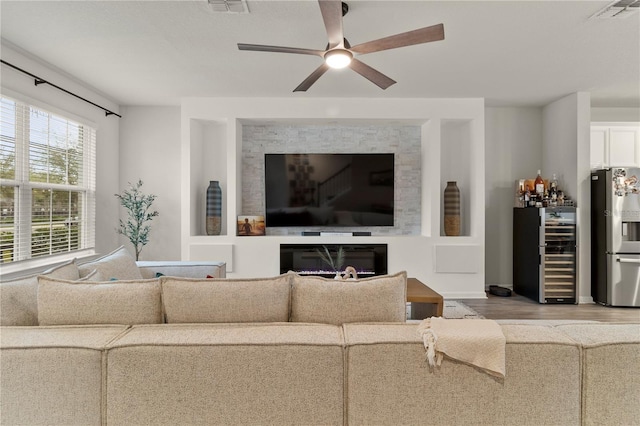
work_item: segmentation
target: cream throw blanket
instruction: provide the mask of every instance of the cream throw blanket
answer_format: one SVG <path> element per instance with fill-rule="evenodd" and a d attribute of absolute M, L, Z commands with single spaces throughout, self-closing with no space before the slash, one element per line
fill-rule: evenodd
<path fill-rule="evenodd" d="M 429 364 L 431 367 L 440 366 L 444 355 L 451 358 L 477 367 L 494 376 L 505 378 L 505 350 L 506 340 L 501 328 L 496 321 L 484 319 L 447 319 L 439 317 L 432 317 L 422 321 L 418 328 L 418 334 L 423 338 Z"/>

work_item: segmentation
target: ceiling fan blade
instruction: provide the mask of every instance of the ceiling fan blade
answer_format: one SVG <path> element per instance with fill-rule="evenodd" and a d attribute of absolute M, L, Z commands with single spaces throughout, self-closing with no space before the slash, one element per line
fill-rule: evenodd
<path fill-rule="evenodd" d="M 378 71 L 358 60 L 353 58 L 350 64 L 350 68 L 369 80 L 381 88 L 385 89 L 392 85 L 396 83 L 396 81 L 386 76 Z"/>
<path fill-rule="evenodd" d="M 324 56 L 325 51 L 321 50 L 298 48 L 277 46 L 263 45 L 250 44 L 238 43 L 239 50 L 257 51 L 270 52 L 289 53 L 298 54 L 305 54 L 319 56 Z"/>
<path fill-rule="evenodd" d="M 423 28 L 363 43 L 355 46 L 350 49 L 351 51 L 359 54 L 363 54 L 381 51 L 391 49 L 440 40 L 444 40 L 444 28 L 443 24 L 439 24 L 432 26 Z"/>
<path fill-rule="evenodd" d="M 329 41 L 329 49 L 332 49 L 336 47 L 344 47 L 343 19 L 342 10 L 342 2 L 333 0 L 319 0 L 319 3 Z"/>
<path fill-rule="evenodd" d="M 294 89 L 294 92 L 301 91 L 305 91 L 311 87 L 330 67 L 325 63 L 324 63 L 311 73 L 299 86 Z"/>

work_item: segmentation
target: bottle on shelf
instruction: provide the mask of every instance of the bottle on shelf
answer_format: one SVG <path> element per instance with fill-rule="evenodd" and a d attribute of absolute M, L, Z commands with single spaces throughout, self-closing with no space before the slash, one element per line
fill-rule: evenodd
<path fill-rule="evenodd" d="M 538 170 L 537 175 L 534 182 L 536 195 L 537 194 L 541 199 L 543 197 L 545 189 L 545 186 L 544 181 L 541 176 L 541 172 L 542 171 Z"/>
<path fill-rule="evenodd" d="M 556 175 L 555 172 L 552 176 L 552 180 L 549 184 L 550 206 L 557 206 L 558 190 L 558 184 Z"/>

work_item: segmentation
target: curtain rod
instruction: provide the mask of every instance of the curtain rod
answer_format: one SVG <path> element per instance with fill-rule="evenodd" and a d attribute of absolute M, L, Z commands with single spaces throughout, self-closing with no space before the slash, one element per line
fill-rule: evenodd
<path fill-rule="evenodd" d="M 31 77 L 34 78 L 34 82 L 36 86 L 43 84 L 47 84 L 55 88 L 79 99 L 105 111 L 105 116 L 114 115 L 122 119 L 122 116 L 93 102 L 87 99 L 69 91 L 61 87 L 46 80 L 31 73 L 1 59 L 0 60 L 1 63 L 6 65 Z"/>

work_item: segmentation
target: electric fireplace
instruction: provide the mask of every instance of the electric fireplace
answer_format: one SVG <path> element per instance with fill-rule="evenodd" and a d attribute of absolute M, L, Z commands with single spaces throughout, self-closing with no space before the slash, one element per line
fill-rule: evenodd
<path fill-rule="evenodd" d="M 280 244 L 280 273 L 292 271 L 302 275 L 316 275 L 330 278 L 335 276 L 336 271 L 342 274 L 347 266 L 355 267 L 359 278 L 365 278 L 370 276 L 387 274 L 387 244 Z M 343 260 L 340 264 L 336 264 L 341 249 L 343 254 Z M 327 255 L 334 264 L 327 262 Z"/>

